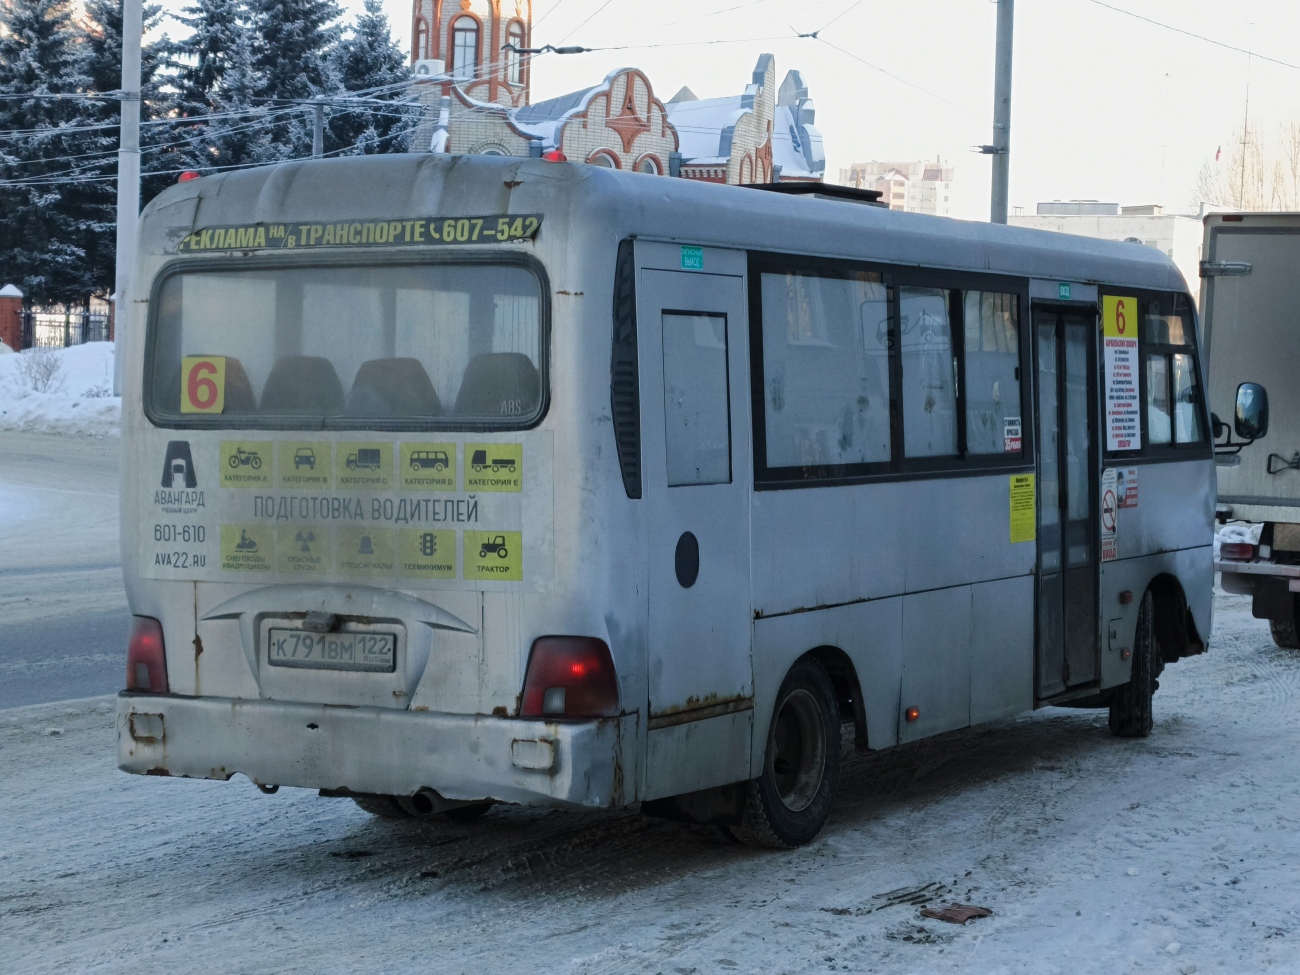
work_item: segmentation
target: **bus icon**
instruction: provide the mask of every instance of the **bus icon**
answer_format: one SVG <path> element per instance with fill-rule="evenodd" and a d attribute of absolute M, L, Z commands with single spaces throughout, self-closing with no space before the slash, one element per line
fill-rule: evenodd
<path fill-rule="evenodd" d="M 441 471 L 446 469 L 451 465 L 447 452 L 440 450 L 432 451 L 411 451 L 409 463 L 412 470 L 420 470 L 430 468 L 436 471 Z"/>
<path fill-rule="evenodd" d="M 349 454 L 346 460 L 346 467 L 350 470 L 378 470 L 381 466 L 381 451 L 377 449 L 367 449 L 363 448 Z"/>
<path fill-rule="evenodd" d="M 513 474 L 516 470 L 516 461 L 512 458 L 493 458 L 489 462 L 487 450 L 474 450 L 471 460 L 471 466 L 475 472 L 480 473 L 489 467 L 494 474 L 506 469 Z"/>

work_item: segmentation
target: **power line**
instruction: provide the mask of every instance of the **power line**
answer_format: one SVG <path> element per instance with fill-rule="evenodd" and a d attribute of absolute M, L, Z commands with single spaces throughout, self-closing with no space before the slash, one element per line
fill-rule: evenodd
<path fill-rule="evenodd" d="M 838 46 L 822 37 L 814 37 L 814 39 L 851 58 L 891 78 L 928 96 L 951 106 L 982 121 L 991 122 L 989 118 L 946 97 L 922 87 L 847 50 Z"/>
<path fill-rule="evenodd" d="M 1164 29 L 1180 34 L 1226 49 L 1291 69 L 1300 70 L 1300 64 L 1291 63 L 1272 57 L 1179 27 L 1158 21 L 1146 16 L 1113 5 L 1102 0 L 1088 0 L 1093 4 Z"/>

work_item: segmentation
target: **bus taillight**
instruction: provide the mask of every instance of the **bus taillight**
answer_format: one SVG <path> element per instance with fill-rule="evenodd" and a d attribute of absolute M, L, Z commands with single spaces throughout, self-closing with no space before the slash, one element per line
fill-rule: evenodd
<path fill-rule="evenodd" d="M 533 645 L 528 665 L 520 713 L 522 717 L 554 717 L 587 718 L 613 716 L 619 713 L 618 684 L 609 648 L 603 640 L 589 637 L 549 636 L 537 639 Z"/>
<path fill-rule="evenodd" d="M 1255 547 L 1252 543 L 1244 542 L 1226 542 L 1221 544 L 1220 555 L 1222 560 L 1249 561 L 1255 557 Z"/>
<path fill-rule="evenodd" d="M 128 648 L 126 690 L 165 694 L 168 690 L 168 684 L 162 627 L 157 619 L 134 615 L 129 637 Z"/>

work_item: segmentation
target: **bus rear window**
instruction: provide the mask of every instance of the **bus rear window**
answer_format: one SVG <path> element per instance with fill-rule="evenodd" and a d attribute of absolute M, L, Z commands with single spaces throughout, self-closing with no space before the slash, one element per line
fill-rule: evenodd
<path fill-rule="evenodd" d="M 155 294 L 145 397 L 150 417 L 163 424 L 269 428 L 483 429 L 527 427 L 541 418 L 545 377 L 544 298 L 538 275 L 523 266 L 476 263 L 415 266 L 334 266 L 182 271 L 165 278 Z"/>

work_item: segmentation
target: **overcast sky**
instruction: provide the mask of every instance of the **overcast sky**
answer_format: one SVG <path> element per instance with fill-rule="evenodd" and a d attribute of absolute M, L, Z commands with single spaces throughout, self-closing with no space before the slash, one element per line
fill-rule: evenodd
<path fill-rule="evenodd" d="M 828 155 L 828 179 L 856 160 L 942 158 L 955 167 L 955 215 L 983 219 L 988 213 L 989 159 L 970 152 L 970 146 L 990 142 L 996 5 L 983 0 L 534 0 L 534 42 L 627 48 L 573 56 L 545 55 L 533 61 L 533 98 L 537 101 L 596 83 L 611 69 L 629 65 L 644 69 L 665 101 L 685 84 L 703 98 L 740 92 L 759 54 L 769 52 L 776 56 L 778 76 L 797 68 L 809 84 Z M 1127 204 L 1160 203 L 1172 209 L 1188 209 L 1198 171 L 1222 145 L 1224 165 L 1242 123 L 1249 83 L 1251 121 L 1268 141 L 1281 123 L 1300 119 L 1300 68 L 1284 67 L 1141 21 L 1093 0 L 1020 0 L 1016 9 L 1012 110 L 1011 203 L 1031 211 L 1038 200 L 1092 198 Z M 1300 67 L 1300 3 L 1288 0 L 1106 0 L 1112 6 Z M 409 52 L 410 0 L 384 0 L 396 34 Z M 825 42 L 793 36 L 819 29 Z M 361 0 L 343 0 L 349 12 L 362 8 Z"/>

